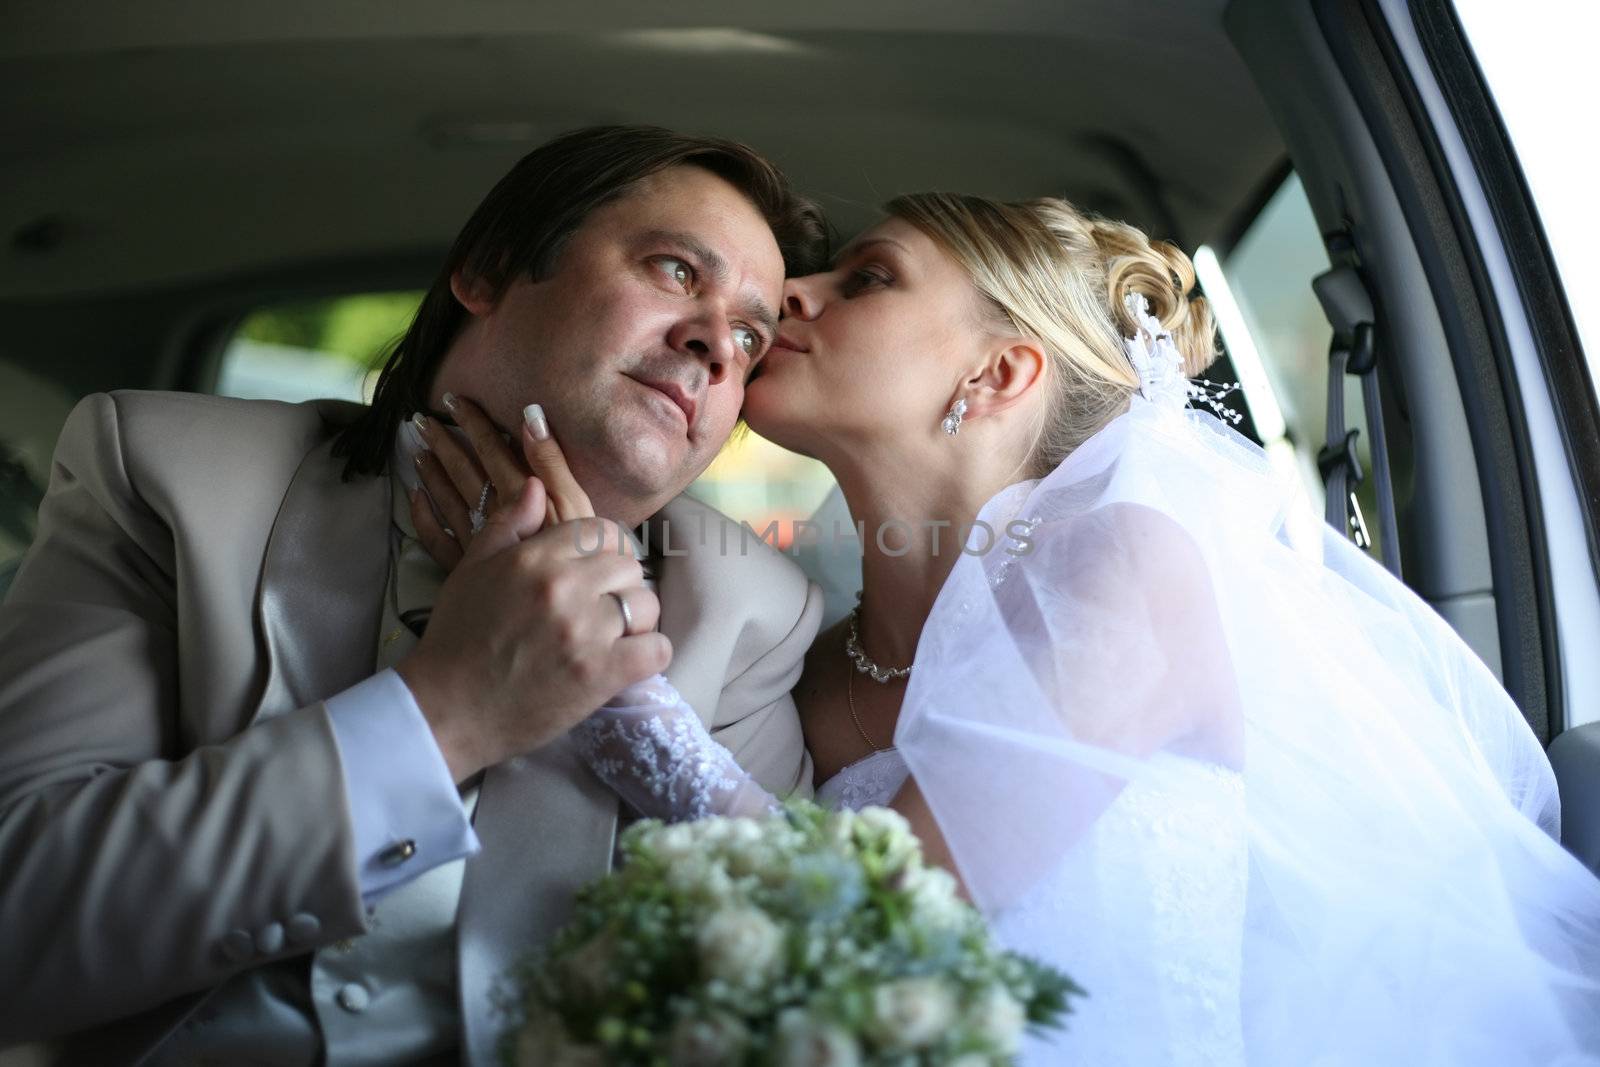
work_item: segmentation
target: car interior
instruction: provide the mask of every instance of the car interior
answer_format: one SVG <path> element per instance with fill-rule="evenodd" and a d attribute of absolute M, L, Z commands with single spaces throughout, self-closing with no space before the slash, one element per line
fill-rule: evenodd
<path fill-rule="evenodd" d="M 157 6 L 88 2 L 5 12 L 0 213 L 0 596 L 27 549 L 61 422 L 83 395 L 110 389 L 171 389 L 296 400 L 327 394 L 359 399 L 476 201 L 532 145 L 589 123 L 642 122 L 742 139 L 774 158 L 846 238 L 875 220 L 878 205 L 899 193 L 938 188 L 1012 199 L 1052 194 L 1140 226 L 1190 252 L 1218 313 L 1226 355 L 1210 377 L 1238 382 L 1243 424 L 1331 517 L 1434 607 L 1497 673 L 1550 753 L 1562 786 L 1565 845 L 1600 872 L 1600 539 L 1600 411 L 1564 294 L 1508 141 L 1449 0 L 1009 0 L 988 4 L 823 0 L 782 8 L 715 0 L 687 9 L 623 0 L 554 0 L 540 5 L 391 3 Z M 754 526 L 841 507 L 821 467 L 744 434 L 690 491 Z M 789 545 L 824 586 L 833 618 L 852 602 L 852 560 Z"/>

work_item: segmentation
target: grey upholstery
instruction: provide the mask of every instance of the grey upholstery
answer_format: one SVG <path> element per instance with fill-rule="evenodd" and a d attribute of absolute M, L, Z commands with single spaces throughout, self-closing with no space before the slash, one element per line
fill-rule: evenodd
<path fill-rule="evenodd" d="M 1562 840 L 1566 847 L 1591 869 L 1600 875 L 1600 721 L 1563 731 L 1550 746 L 1548 753 L 1558 781 L 1562 804 Z"/>

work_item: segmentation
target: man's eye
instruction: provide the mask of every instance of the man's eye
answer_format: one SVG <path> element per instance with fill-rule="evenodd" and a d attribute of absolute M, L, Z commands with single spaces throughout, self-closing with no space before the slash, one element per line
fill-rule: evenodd
<path fill-rule="evenodd" d="M 668 256 L 657 258 L 656 263 L 657 268 L 675 284 L 687 292 L 691 288 L 694 277 L 693 269 L 683 260 Z"/>
<path fill-rule="evenodd" d="M 739 327 L 733 331 L 736 345 L 748 356 L 753 357 L 761 350 L 761 339 L 759 334 L 753 330 L 747 328 Z"/>

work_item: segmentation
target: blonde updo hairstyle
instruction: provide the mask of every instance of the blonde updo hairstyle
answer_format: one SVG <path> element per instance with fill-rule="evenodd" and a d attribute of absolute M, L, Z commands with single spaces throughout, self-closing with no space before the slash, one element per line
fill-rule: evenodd
<path fill-rule="evenodd" d="M 958 194 L 924 193 L 897 197 L 885 206 L 888 213 L 911 224 L 941 246 L 965 270 L 984 302 L 988 329 L 1037 341 L 1044 348 L 1048 364 L 1031 447 L 1020 463 L 1024 477 L 1041 477 L 1124 410 L 1140 384 L 1121 343 L 1136 331 L 1123 299 L 1132 292 L 1145 295 L 1152 315 L 1170 332 L 1191 377 L 1199 374 L 1216 358 L 1214 319 L 1204 298 L 1189 295 L 1195 284 L 1194 265 L 1176 245 L 1151 239 L 1132 225 L 1085 214 L 1063 199 L 1048 198 L 1006 203 Z"/>

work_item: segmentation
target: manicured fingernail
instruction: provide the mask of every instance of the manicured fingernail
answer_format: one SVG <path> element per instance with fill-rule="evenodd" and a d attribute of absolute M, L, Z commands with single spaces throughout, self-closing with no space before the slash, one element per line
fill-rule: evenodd
<path fill-rule="evenodd" d="M 402 424 L 402 431 L 413 448 L 419 450 L 427 450 L 428 446 L 426 441 L 414 422 L 408 421 Z"/>
<path fill-rule="evenodd" d="M 442 400 L 446 409 L 454 413 L 456 409 L 456 399 L 453 393 L 447 392 L 443 396 Z"/>
<path fill-rule="evenodd" d="M 427 452 L 418 452 L 414 457 L 414 463 L 418 469 L 423 468 Z"/>
<path fill-rule="evenodd" d="M 412 416 L 411 423 L 420 431 L 426 431 L 428 428 L 428 421 L 426 416 L 422 412 L 417 412 Z"/>
<path fill-rule="evenodd" d="M 550 435 L 547 421 L 540 404 L 528 404 L 523 411 L 524 421 L 535 439 L 541 441 L 546 440 Z"/>

